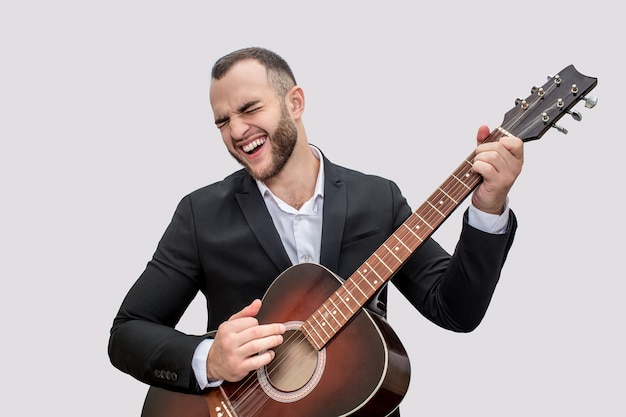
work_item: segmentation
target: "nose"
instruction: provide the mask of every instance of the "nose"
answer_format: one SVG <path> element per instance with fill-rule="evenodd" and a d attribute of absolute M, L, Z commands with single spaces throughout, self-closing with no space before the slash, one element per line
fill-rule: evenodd
<path fill-rule="evenodd" d="M 230 118 L 229 123 L 230 134 L 232 138 L 236 140 L 240 140 L 245 137 L 246 133 L 249 129 L 249 126 L 241 117 L 235 116 Z"/>

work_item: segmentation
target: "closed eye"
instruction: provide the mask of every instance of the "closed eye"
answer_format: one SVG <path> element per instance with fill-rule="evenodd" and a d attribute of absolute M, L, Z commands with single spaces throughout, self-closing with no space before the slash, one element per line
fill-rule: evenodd
<path fill-rule="evenodd" d="M 241 106 L 235 114 L 242 115 L 249 115 L 254 113 L 263 108 L 262 107 L 259 100 L 255 100 L 253 101 L 247 102 Z M 222 117 L 215 120 L 215 124 L 220 130 L 228 125 L 230 121 L 230 117 Z"/>
<path fill-rule="evenodd" d="M 223 128 L 228 125 L 229 121 L 229 119 L 224 119 L 226 120 L 217 120 L 215 123 L 216 127 L 221 130 Z"/>

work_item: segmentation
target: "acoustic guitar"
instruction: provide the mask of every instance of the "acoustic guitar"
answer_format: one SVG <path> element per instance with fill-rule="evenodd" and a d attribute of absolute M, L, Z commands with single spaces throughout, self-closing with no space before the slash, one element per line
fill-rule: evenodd
<path fill-rule="evenodd" d="M 238 382 L 227 382 L 203 395 L 182 394 L 154 387 L 150 388 L 143 407 L 142 417 L 287 417 L 388 416 L 396 410 L 408 389 L 411 371 L 408 356 L 399 339 L 385 319 L 365 309 L 367 302 L 375 295 L 414 252 L 481 182 L 482 178 L 471 169 L 475 154 L 473 151 L 417 210 L 345 281 L 324 267 L 316 264 L 299 264 L 288 269 L 277 278 L 264 295 L 262 309 L 257 317 L 260 323 L 283 322 L 287 328 L 283 343 L 275 349 L 275 357 L 270 364 L 257 370 Z M 540 139 L 551 127 L 567 134 L 566 130 L 555 123 L 568 113 L 576 120 L 582 119 L 580 113 L 571 109 L 583 99 L 589 109 L 596 105 L 597 99 L 586 96 L 597 84 L 597 79 L 584 76 L 571 65 L 549 78 L 542 87 L 533 87 L 527 99 L 517 99 L 513 108 L 505 114 L 503 123 L 489 134 L 487 141 L 497 141 L 504 136 L 516 136 L 525 141 Z"/>

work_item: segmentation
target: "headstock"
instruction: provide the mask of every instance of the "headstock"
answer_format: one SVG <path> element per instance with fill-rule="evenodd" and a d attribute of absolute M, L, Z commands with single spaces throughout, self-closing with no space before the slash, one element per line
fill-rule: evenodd
<path fill-rule="evenodd" d="M 597 98 L 586 96 L 597 84 L 597 78 L 588 77 L 581 74 L 575 69 L 573 65 L 569 65 L 554 76 L 548 77 L 548 81 L 541 87 L 533 87 L 529 96 L 525 99 L 517 98 L 515 107 L 506 113 L 501 128 L 526 142 L 540 138 L 551 128 L 555 128 L 563 133 L 567 133 L 566 129 L 556 125 L 557 121 L 566 114 L 570 114 L 576 121 L 582 118 L 579 112 L 571 110 L 579 101 L 584 100 L 586 108 L 593 108 L 597 102 Z"/>

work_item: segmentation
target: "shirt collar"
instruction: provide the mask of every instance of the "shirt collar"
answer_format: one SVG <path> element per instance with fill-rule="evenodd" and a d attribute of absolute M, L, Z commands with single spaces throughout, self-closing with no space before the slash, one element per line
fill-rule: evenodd
<path fill-rule="evenodd" d="M 317 176 L 315 188 L 313 196 L 309 201 L 313 200 L 313 210 L 317 211 L 318 206 L 317 202 L 324 196 L 324 160 L 321 151 L 315 146 L 308 144 L 314 157 L 320 161 L 318 174 Z M 266 185 L 265 183 L 259 180 L 255 179 L 255 181 L 261 193 L 264 198 L 270 197 L 276 201 L 277 199 Z"/>

